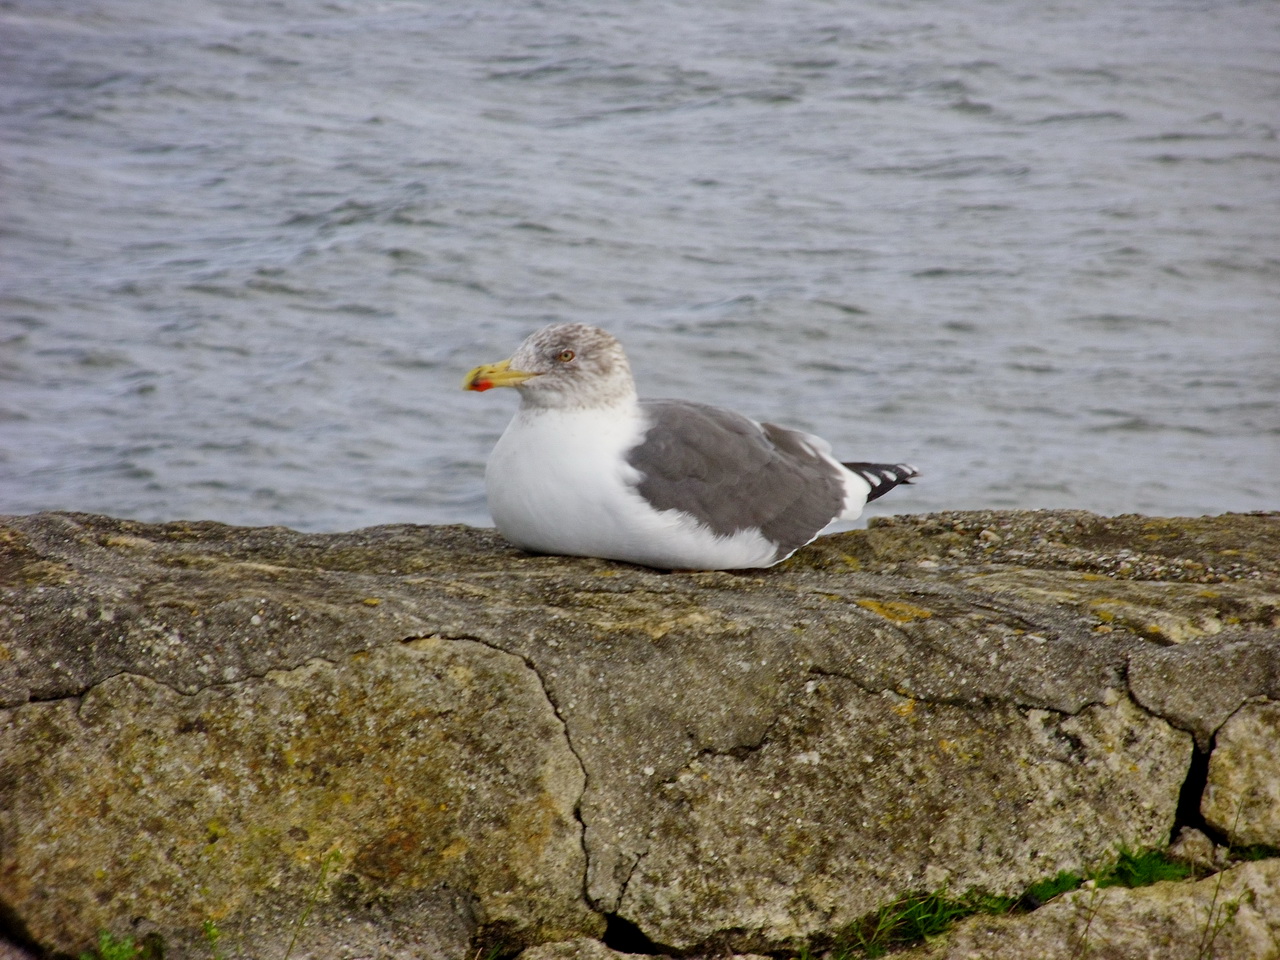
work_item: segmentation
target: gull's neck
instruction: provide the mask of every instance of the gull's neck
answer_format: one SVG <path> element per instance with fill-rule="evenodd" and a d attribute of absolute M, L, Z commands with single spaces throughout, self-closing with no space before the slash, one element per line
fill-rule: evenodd
<path fill-rule="evenodd" d="M 568 383 L 550 390 L 548 385 L 518 388 L 521 395 L 520 413 L 569 412 L 586 412 L 590 411 L 628 413 L 638 406 L 638 397 L 633 380 L 629 376 L 625 378 L 618 377 L 603 383 Z"/>

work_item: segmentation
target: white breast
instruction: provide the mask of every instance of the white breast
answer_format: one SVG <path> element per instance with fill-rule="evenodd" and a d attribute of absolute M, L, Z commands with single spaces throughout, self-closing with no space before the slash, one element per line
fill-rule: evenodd
<path fill-rule="evenodd" d="M 489 509 L 497 527 L 511 543 L 534 552 L 613 558 L 662 568 L 719 569 L 765 566 L 775 561 L 776 546 L 755 531 L 744 531 L 729 537 L 718 536 L 688 515 L 674 510 L 656 511 L 635 491 L 640 474 L 626 462 L 626 453 L 641 439 L 647 427 L 639 407 L 629 406 L 622 410 L 519 410 L 496 446 L 485 469 Z"/>

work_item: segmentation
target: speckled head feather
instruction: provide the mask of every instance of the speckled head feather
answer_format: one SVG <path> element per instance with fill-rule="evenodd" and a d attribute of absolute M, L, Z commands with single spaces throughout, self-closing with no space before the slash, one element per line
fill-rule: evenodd
<path fill-rule="evenodd" d="M 621 345 L 613 336 L 600 328 L 578 323 L 558 323 L 544 327 L 527 338 L 510 358 L 510 368 L 537 375 L 517 384 L 524 406 L 562 409 L 603 407 L 635 401 L 636 391 L 629 365 Z"/>

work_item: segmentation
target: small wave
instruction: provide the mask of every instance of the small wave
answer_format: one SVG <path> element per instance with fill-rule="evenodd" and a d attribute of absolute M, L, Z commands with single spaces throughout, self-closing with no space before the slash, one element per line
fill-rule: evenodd
<path fill-rule="evenodd" d="M 990 269 L 965 268 L 932 267 L 910 272 L 913 278 L 932 279 L 982 277 L 1003 277 L 1010 278 L 1020 276 L 1018 271 Z"/>
<path fill-rule="evenodd" d="M 1131 119 L 1121 111 L 1080 111 L 1046 115 L 1033 121 L 1036 124 L 1046 124 L 1109 121 L 1127 121 Z"/>
<path fill-rule="evenodd" d="M 290 216 L 284 221 L 283 226 L 299 226 L 318 225 L 330 227 L 356 224 L 374 220 L 382 212 L 380 206 L 348 199 L 330 209 L 316 213 L 296 213 Z"/>
<path fill-rule="evenodd" d="M 1147 433 L 1170 432 L 1204 436 L 1211 436 L 1213 432 L 1205 428 L 1185 423 L 1169 424 L 1160 423 L 1143 416 L 1130 414 L 1115 422 L 1084 427 L 1085 432 L 1093 434 L 1122 433 Z"/>
<path fill-rule="evenodd" d="M 1167 327 L 1172 326 L 1172 321 L 1162 318 L 1130 314 L 1101 313 L 1075 316 L 1067 318 L 1067 323 L 1086 325 L 1102 329 L 1120 331 L 1138 329 L 1148 327 Z"/>
<path fill-rule="evenodd" d="M 869 314 L 867 310 L 854 304 L 825 299 L 817 299 L 812 302 L 818 305 L 831 308 L 848 315 L 864 315 Z"/>

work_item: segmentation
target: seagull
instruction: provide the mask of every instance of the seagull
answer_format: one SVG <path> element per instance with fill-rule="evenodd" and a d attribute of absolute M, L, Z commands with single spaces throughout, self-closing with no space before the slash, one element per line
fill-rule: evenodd
<path fill-rule="evenodd" d="M 476 367 L 465 376 L 463 389 L 474 391 L 513 386 L 520 395 L 520 406 L 489 457 L 485 475 L 488 506 L 499 532 L 514 545 L 534 553 L 599 557 L 670 570 L 711 570 L 771 567 L 817 537 L 832 521 L 857 519 L 866 503 L 919 475 L 911 465 L 837 461 L 828 442 L 810 434 L 755 420 L 716 406 L 672 399 L 640 400 L 622 344 L 605 330 L 581 323 L 554 323 L 530 335 L 509 359 Z"/>

